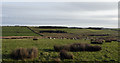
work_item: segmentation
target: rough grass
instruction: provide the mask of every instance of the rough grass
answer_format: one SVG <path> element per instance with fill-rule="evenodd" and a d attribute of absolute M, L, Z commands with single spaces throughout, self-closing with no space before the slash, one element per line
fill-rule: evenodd
<path fill-rule="evenodd" d="M 65 50 L 70 51 L 70 45 L 69 44 L 67 45 L 54 45 L 54 50 L 58 52 L 62 50 Z"/>
<path fill-rule="evenodd" d="M 86 34 L 84 35 L 88 34 L 92 34 L 90 33 L 95 34 L 109 34 L 114 36 L 118 35 L 118 31 L 108 30 L 100 30 L 86 29 L 66 29 L 68 28 L 60 29 L 48 29 L 38 28 L 32 27 L 30 28 L 37 32 L 39 32 L 41 29 L 42 31 L 49 30 L 53 30 L 54 31 L 59 30 L 64 31 L 69 33 L 73 33 L 77 35 Z M 45 35 L 49 35 L 49 34 L 46 34 L 45 32 Z M 51 33 L 50 36 L 51 35 L 52 35 Z M 57 35 L 57 34 L 56 33 L 56 35 Z"/>
<path fill-rule="evenodd" d="M 90 43 L 90 40 L 79 39 L 79 40 L 62 39 L 41 39 L 37 40 L 29 39 L 3 39 L 2 46 L 3 61 L 19 61 L 14 59 L 13 60 L 10 56 L 10 53 L 17 48 L 29 48 L 34 47 L 38 48 L 38 53 L 39 51 L 38 57 L 33 60 L 29 59 L 31 60 L 27 59 L 26 61 L 54 61 L 53 59 L 55 58 L 59 58 L 59 52 L 55 52 L 53 46 L 57 44 L 59 45 L 63 45 L 75 43 L 86 43 L 90 44 Z M 74 57 L 74 59 L 72 60 L 59 60 L 62 61 L 74 61 L 72 62 L 77 61 L 118 61 L 118 43 L 117 41 L 113 41 L 109 43 L 97 44 L 91 44 L 92 45 L 94 46 L 97 45 L 102 47 L 102 50 L 95 52 L 82 51 L 80 52 L 70 52 L 73 53 Z M 53 34 L 48 33 L 44 33 L 43 35 L 48 36 L 59 36 L 74 37 L 76 36 L 83 37 L 83 35 L 92 34 L 109 34 L 113 36 L 114 37 L 118 35 L 118 31 L 110 30 L 100 30 L 84 29 L 40 29 L 32 27 L 29 27 L 36 32 L 39 32 L 41 30 L 54 30 L 52 31 L 59 30 L 64 31 L 69 33 L 73 33 L 71 34 L 63 34 L 51 33 Z M 38 36 L 38 35 L 34 33 L 25 27 L 2 27 L 3 36 Z M 100 37 L 102 36 L 90 36 L 88 37 L 95 38 Z M 106 37 L 108 36 L 103 36 Z M 23 60 L 18 60 L 21 61 Z M 89 36 L 85 36 L 87 37 Z"/>
<path fill-rule="evenodd" d="M 38 57 L 35 59 L 33 60 L 38 61 L 54 61 L 53 58 L 58 58 L 59 56 L 59 52 L 55 52 L 53 46 L 57 44 L 62 45 L 76 43 L 89 43 L 90 45 L 90 42 L 89 40 L 73 40 L 61 39 L 63 40 L 59 39 L 40 39 L 36 41 L 33 41 L 33 39 L 3 39 L 2 42 L 3 40 L 2 44 L 3 56 L 3 61 L 18 61 L 11 58 L 10 57 L 9 55 L 11 51 L 17 48 L 23 47 L 24 48 L 29 48 L 34 47 L 38 48 L 39 52 Z M 102 50 L 101 51 L 93 52 L 84 51 L 80 52 L 70 52 L 73 53 L 74 57 L 74 59 L 72 60 L 60 60 L 63 61 L 108 61 L 113 60 L 118 61 L 118 42 L 114 41 L 110 43 L 104 43 L 100 45 L 98 44 L 91 44 L 92 45 L 98 45 L 102 47 Z M 25 60 L 28 61 L 34 61 L 32 60 Z M 19 61 L 21 61 L 20 59 Z"/>
<path fill-rule="evenodd" d="M 114 36 L 118 35 L 118 33 L 117 35 L 118 31 L 108 30 L 100 30 L 86 29 L 66 29 L 68 28 L 60 29 L 45 29 L 41 28 L 43 29 L 40 28 L 30 27 L 33 31 L 34 29 L 34 31 L 39 33 L 40 30 L 43 31 L 49 30 L 54 31 L 58 30 L 67 32 L 68 33 L 74 33 L 74 36 L 73 34 L 69 35 L 71 34 L 58 34 L 52 33 L 54 34 L 47 33 L 43 33 L 43 35 L 48 36 L 62 36 L 60 35 L 67 36 L 65 35 L 69 36 L 73 36 L 72 37 L 84 35 L 91 34 L 91 33 L 98 34 L 109 34 Z M 31 31 L 32 30 L 27 29 L 27 27 L 20 27 L 10 26 L 12 27 L 8 26 L 10 27 L 4 26 L 3 25 L 2 30 L 3 34 L 1 35 L 6 36 L 40 36 L 36 34 Z"/>
<path fill-rule="evenodd" d="M 68 53 L 66 50 L 61 50 L 60 53 L 60 58 L 63 59 L 73 59 L 73 54 Z"/>
<path fill-rule="evenodd" d="M 20 48 L 13 50 L 11 53 L 11 58 L 16 59 L 23 59 L 21 60 L 28 59 L 33 59 L 37 57 L 38 55 L 38 49 L 36 48 Z"/>

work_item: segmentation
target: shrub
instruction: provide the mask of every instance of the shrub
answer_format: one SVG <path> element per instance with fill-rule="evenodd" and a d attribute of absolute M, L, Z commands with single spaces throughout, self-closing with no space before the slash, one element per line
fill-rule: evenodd
<path fill-rule="evenodd" d="M 112 38 L 111 40 L 113 41 L 117 41 L 117 38 Z"/>
<path fill-rule="evenodd" d="M 70 46 L 68 45 L 55 45 L 54 48 L 54 50 L 58 52 L 58 51 L 62 50 L 66 50 L 69 51 L 70 50 Z"/>
<path fill-rule="evenodd" d="M 103 42 L 91 42 L 91 44 L 103 44 Z"/>
<path fill-rule="evenodd" d="M 11 56 L 15 59 L 32 59 L 37 57 L 38 53 L 38 49 L 36 48 L 26 49 L 28 48 L 20 48 L 13 50 L 11 54 Z"/>
<path fill-rule="evenodd" d="M 95 40 L 96 39 L 90 39 L 91 42 Z"/>
<path fill-rule="evenodd" d="M 72 52 L 73 51 L 97 51 L 101 50 L 101 47 L 99 46 L 93 46 L 89 44 L 85 43 L 76 43 L 72 44 L 70 48 Z"/>
<path fill-rule="evenodd" d="M 59 51 L 63 48 L 59 45 L 54 45 L 54 49 L 55 51 Z"/>
<path fill-rule="evenodd" d="M 70 51 L 70 45 L 64 45 L 62 50 Z"/>
<path fill-rule="evenodd" d="M 80 51 L 97 51 L 101 50 L 101 47 L 99 46 L 93 46 L 89 44 L 85 43 L 73 43 L 73 44 L 61 46 L 59 45 L 55 45 L 54 48 L 55 51 L 62 51 L 60 50 L 73 51 L 75 52 Z"/>
<path fill-rule="evenodd" d="M 109 39 L 105 39 L 105 42 L 111 42 L 113 41 Z"/>
<path fill-rule="evenodd" d="M 90 44 L 82 43 L 73 43 L 75 44 L 71 44 L 70 49 L 72 51 L 85 51 L 86 46 Z"/>
<path fill-rule="evenodd" d="M 85 51 L 91 51 L 92 46 L 90 44 L 86 44 L 85 49 Z"/>
<path fill-rule="evenodd" d="M 60 53 L 60 58 L 63 59 L 73 59 L 73 54 L 68 53 L 66 50 L 61 50 Z"/>
<path fill-rule="evenodd" d="M 38 49 L 36 48 L 30 48 L 32 49 L 27 49 L 28 53 L 28 58 L 36 58 L 38 55 Z"/>
<path fill-rule="evenodd" d="M 93 51 L 100 51 L 102 49 L 101 46 L 93 46 Z"/>
<path fill-rule="evenodd" d="M 92 40 L 91 43 L 92 44 L 101 44 L 105 41 L 102 39 L 94 39 L 96 40 Z"/>
<path fill-rule="evenodd" d="M 33 38 L 33 40 L 39 40 L 37 38 Z"/>
<path fill-rule="evenodd" d="M 54 63 L 60 63 L 61 61 L 61 59 L 59 58 L 55 58 L 54 61 Z"/>
<path fill-rule="evenodd" d="M 91 51 L 100 51 L 101 49 L 101 47 L 99 46 L 91 46 L 86 50 Z"/>
<path fill-rule="evenodd" d="M 105 37 L 105 42 L 108 42 L 117 41 L 117 38 L 111 37 L 107 37 L 106 39 Z"/>

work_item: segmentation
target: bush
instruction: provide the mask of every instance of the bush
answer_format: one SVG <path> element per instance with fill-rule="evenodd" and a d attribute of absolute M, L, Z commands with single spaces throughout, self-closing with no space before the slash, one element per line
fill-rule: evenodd
<path fill-rule="evenodd" d="M 75 43 L 71 45 L 70 48 L 71 51 L 85 51 L 85 48 L 86 44 L 79 43 Z"/>
<path fill-rule="evenodd" d="M 71 51 L 86 51 L 88 49 L 85 49 L 91 46 L 92 45 L 85 43 L 75 43 L 71 45 L 70 48 Z"/>
<path fill-rule="evenodd" d="M 85 43 L 76 43 L 72 44 L 70 49 L 72 50 L 70 51 L 97 51 L 101 50 L 101 47 L 99 46 L 93 46 L 89 44 Z"/>
<path fill-rule="evenodd" d="M 65 50 L 70 51 L 70 46 L 68 45 L 55 45 L 54 48 L 54 50 L 58 52 L 58 51 Z"/>
<path fill-rule="evenodd" d="M 117 41 L 117 38 L 112 38 L 111 40 L 113 41 Z"/>
<path fill-rule="evenodd" d="M 92 46 L 92 50 L 93 49 L 92 51 L 99 51 L 101 50 L 101 46 Z"/>
<path fill-rule="evenodd" d="M 26 49 L 28 48 L 20 48 L 13 50 L 11 54 L 11 56 L 15 59 L 32 59 L 37 57 L 38 53 L 38 49 L 36 48 Z"/>
<path fill-rule="evenodd" d="M 22 59 L 26 59 L 28 55 L 27 50 L 26 48 L 20 48 L 18 49 L 17 49 L 13 51 L 12 50 L 11 56 L 15 59 L 20 59 L 18 58 Z"/>
<path fill-rule="evenodd" d="M 93 46 L 89 44 L 85 43 L 73 43 L 73 44 L 61 46 L 59 45 L 55 45 L 54 48 L 55 51 L 62 51 L 60 50 L 73 51 L 75 52 L 80 51 L 97 51 L 101 50 L 101 47 L 99 46 Z"/>
<path fill-rule="evenodd" d="M 99 46 L 91 46 L 87 48 L 86 47 L 86 51 L 100 51 L 101 49 L 101 47 Z"/>
<path fill-rule="evenodd" d="M 107 37 L 106 39 L 105 37 L 105 42 L 108 42 L 117 41 L 117 38 L 111 37 Z"/>
<path fill-rule="evenodd" d="M 62 49 L 62 46 L 58 45 L 54 45 L 54 50 L 58 52 L 59 51 Z"/>
<path fill-rule="evenodd" d="M 92 47 L 90 44 L 86 44 L 85 51 L 91 51 Z"/>
<path fill-rule="evenodd" d="M 28 57 L 29 58 L 36 58 L 38 55 L 38 49 L 36 48 L 30 48 L 32 49 L 28 49 L 28 54 L 29 52 Z"/>
<path fill-rule="evenodd" d="M 91 42 L 91 44 L 103 44 L 103 42 Z"/>
<path fill-rule="evenodd" d="M 54 61 L 54 63 L 60 63 L 61 61 L 61 59 L 59 58 L 55 58 Z"/>
<path fill-rule="evenodd" d="M 112 40 L 110 39 L 105 39 L 105 42 L 112 42 Z"/>
<path fill-rule="evenodd" d="M 61 50 L 60 53 L 60 58 L 63 59 L 73 59 L 73 54 L 68 53 L 66 50 Z"/>
<path fill-rule="evenodd" d="M 96 39 L 90 39 L 91 42 L 95 40 Z"/>
<path fill-rule="evenodd" d="M 101 44 L 105 41 L 102 39 L 94 39 L 96 40 L 91 40 L 91 44 Z"/>
<path fill-rule="evenodd" d="M 33 38 L 33 40 L 39 40 L 37 38 Z"/>
<path fill-rule="evenodd" d="M 70 45 L 64 45 L 62 50 L 70 51 Z"/>

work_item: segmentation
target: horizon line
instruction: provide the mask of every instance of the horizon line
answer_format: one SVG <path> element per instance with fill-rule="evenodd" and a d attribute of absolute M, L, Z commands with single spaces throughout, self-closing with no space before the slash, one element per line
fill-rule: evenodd
<path fill-rule="evenodd" d="M 108 27 L 96 26 L 73 26 L 61 25 L 0 25 L 3 26 L 32 26 L 36 27 L 43 26 L 54 26 L 59 27 L 57 26 L 62 27 L 70 27 L 83 28 L 91 28 L 89 27 L 94 28 L 120 28 L 120 27 Z"/>

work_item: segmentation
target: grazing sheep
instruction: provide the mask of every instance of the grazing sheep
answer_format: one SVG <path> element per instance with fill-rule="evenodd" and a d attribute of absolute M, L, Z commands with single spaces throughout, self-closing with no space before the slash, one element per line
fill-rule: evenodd
<path fill-rule="evenodd" d="M 52 37 L 48 37 L 48 39 L 52 39 Z"/>
<path fill-rule="evenodd" d="M 52 39 L 52 37 L 48 38 L 51 39 Z"/>
<path fill-rule="evenodd" d="M 73 59 L 73 54 L 69 54 L 66 50 L 61 50 L 60 53 L 60 58 L 63 59 Z"/>

